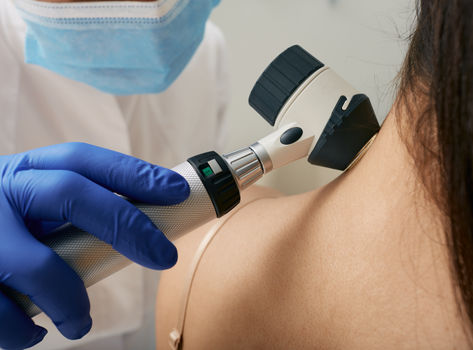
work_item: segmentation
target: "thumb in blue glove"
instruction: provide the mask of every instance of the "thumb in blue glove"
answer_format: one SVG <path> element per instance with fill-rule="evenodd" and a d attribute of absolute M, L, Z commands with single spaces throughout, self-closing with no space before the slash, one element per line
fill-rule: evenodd
<path fill-rule="evenodd" d="M 49 316 L 62 334 L 69 339 L 78 339 L 88 333 L 91 327 L 90 305 L 83 282 L 71 268 L 49 248 L 39 242 L 36 237 L 54 222 L 69 222 L 110 244 L 118 251 L 132 260 L 146 267 L 157 269 L 165 269 L 173 266 L 177 260 L 177 250 L 145 215 L 130 203 L 112 192 L 119 193 L 135 200 L 158 205 L 173 205 L 185 200 L 189 194 L 189 186 L 181 176 L 171 171 L 119 153 L 86 144 L 72 143 L 47 147 L 15 155 L 0 157 L 0 247 L 0 347 L 10 349 L 31 347 L 41 341 L 46 334 L 46 330 L 38 326 L 13 302 L 1 292 L 2 284 L 26 295 Z M 43 228 L 37 232 L 30 232 L 27 228 Z"/>

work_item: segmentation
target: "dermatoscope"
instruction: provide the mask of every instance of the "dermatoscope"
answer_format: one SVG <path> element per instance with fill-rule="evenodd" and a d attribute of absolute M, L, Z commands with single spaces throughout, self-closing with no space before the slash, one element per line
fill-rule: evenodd
<path fill-rule="evenodd" d="M 161 206 L 133 203 L 172 241 L 213 219 L 223 216 L 239 205 L 241 192 L 272 171 L 302 158 L 306 158 L 312 164 L 344 171 L 357 157 L 366 145 L 375 137 L 380 127 L 368 97 L 360 93 L 333 71 L 296 44 L 283 52 L 270 64 L 257 81 L 249 97 L 249 104 L 277 130 L 248 147 L 221 156 L 215 152 L 199 154 L 172 169 L 183 176 L 190 185 L 190 196 L 186 201 L 174 206 Z M 67 224 L 41 241 L 51 248 L 76 271 L 88 287 L 129 265 L 131 261 L 91 234 Z M 7 294 L 21 306 L 30 317 L 35 316 L 42 311 L 26 296 L 8 289 Z"/>

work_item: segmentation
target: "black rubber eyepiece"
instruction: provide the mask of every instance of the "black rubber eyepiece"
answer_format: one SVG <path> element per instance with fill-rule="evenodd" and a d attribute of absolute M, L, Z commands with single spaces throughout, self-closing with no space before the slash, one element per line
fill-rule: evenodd
<path fill-rule="evenodd" d="M 301 84 L 315 72 L 325 66 L 322 63 L 298 45 L 294 45 L 282 53 L 270 64 L 257 81 L 249 97 L 249 104 L 270 124 L 274 126 L 277 118 L 281 110 L 287 101 Z"/>

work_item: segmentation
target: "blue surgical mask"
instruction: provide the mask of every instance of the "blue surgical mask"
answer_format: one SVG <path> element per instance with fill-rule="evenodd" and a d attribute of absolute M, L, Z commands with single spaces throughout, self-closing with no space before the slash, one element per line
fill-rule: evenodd
<path fill-rule="evenodd" d="M 53 3 L 30 0 L 13 0 L 27 25 L 25 48 L 25 62 L 40 66 L 73 80 L 85 83 L 107 93 L 123 95 L 158 93 L 168 88 L 181 73 L 190 60 L 203 39 L 206 22 L 212 10 L 221 0 L 161 0 L 149 2 L 114 1 L 108 2 Z"/>

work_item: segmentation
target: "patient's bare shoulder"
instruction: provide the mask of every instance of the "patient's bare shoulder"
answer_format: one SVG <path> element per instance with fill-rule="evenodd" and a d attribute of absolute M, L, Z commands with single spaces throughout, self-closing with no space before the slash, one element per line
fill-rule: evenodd
<path fill-rule="evenodd" d="M 363 216 L 352 216 L 351 199 L 332 200 L 338 186 L 332 184 L 313 192 L 295 196 L 260 199 L 243 208 L 228 221 L 209 247 L 199 266 L 190 296 L 183 339 L 184 349 L 348 349 L 451 348 L 450 344 L 465 344 L 456 314 L 456 302 L 448 287 L 450 283 L 448 265 L 443 263 L 444 247 L 433 245 L 429 236 L 417 231 L 402 231 L 403 241 L 399 235 L 398 222 L 394 223 L 392 229 L 385 229 L 386 220 L 371 220 L 372 210 Z M 188 235 L 176 242 L 180 253 L 180 260 L 175 268 L 163 274 L 157 301 L 157 349 L 167 349 L 168 334 L 176 325 L 184 284 L 194 252 L 210 225 Z M 410 247 L 418 247 L 415 254 L 418 258 L 411 268 L 404 258 Z M 255 189 L 248 198 L 274 196 L 269 190 Z M 426 265 L 422 279 L 412 277 L 422 260 Z M 431 268 L 434 255 L 436 259 L 435 269 Z"/>
<path fill-rule="evenodd" d="M 259 186 L 255 186 L 243 193 L 241 207 L 251 202 L 250 207 L 243 209 L 238 213 L 223 227 L 206 252 L 197 271 L 196 278 L 192 288 L 184 334 L 187 344 L 192 344 L 192 348 L 208 348 L 207 330 L 202 329 L 202 320 L 209 325 L 211 334 L 214 328 L 222 319 L 210 313 L 220 313 L 220 307 L 212 308 L 203 305 L 214 301 L 220 304 L 227 299 L 229 290 L 233 289 L 236 294 L 246 290 L 243 284 L 234 289 L 233 283 L 228 283 L 228 278 L 237 282 L 251 261 L 244 261 L 244 265 L 238 273 L 240 277 L 235 274 L 233 263 L 241 259 L 240 254 L 247 250 L 246 244 L 253 244 L 245 239 L 248 234 L 246 227 L 241 235 L 237 233 L 239 229 L 232 224 L 240 221 L 238 217 L 245 217 L 244 223 L 251 225 L 251 221 L 259 221 L 260 214 L 273 198 L 281 197 L 280 193 L 272 189 Z M 179 252 L 179 260 L 175 267 L 162 273 L 157 300 L 156 313 L 157 349 L 169 349 L 168 340 L 169 334 L 177 324 L 179 310 L 181 306 L 185 283 L 195 251 L 210 228 L 215 224 L 216 220 L 186 235 L 175 242 Z M 212 289 L 212 294 L 208 294 L 208 288 Z M 224 344 L 228 343 L 226 339 L 222 339 Z M 203 310 L 205 311 L 205 315 L 199 313 Z M 229 234 L 226 240 L 222 237 Z M 200 339 L 199 333 L 205 339 Z M 257 235 L 258 231 L 251 233 Z M 192 331 L 198 330 L 197 334 Z M 229 260 L 225 259 L 226 255 Z"/>

